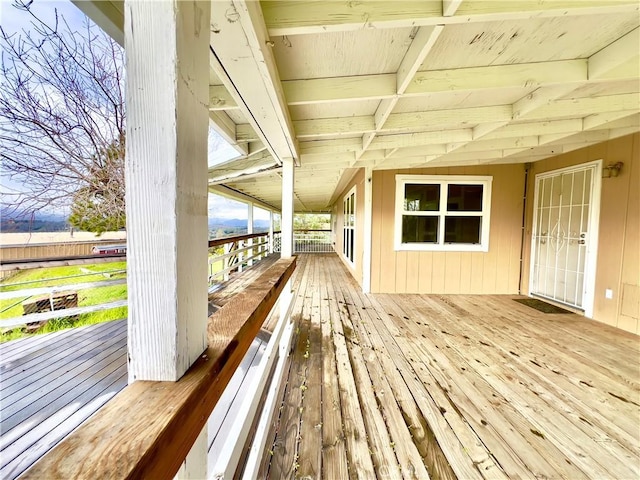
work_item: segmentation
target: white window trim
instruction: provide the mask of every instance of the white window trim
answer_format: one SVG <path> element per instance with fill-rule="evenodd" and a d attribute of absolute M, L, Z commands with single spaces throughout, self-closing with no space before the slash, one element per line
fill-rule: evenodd
<path fill-rule="evenodd" d="M 346 195 L 342 198 L 343 210 L 342 235 L 343 248 L 342 249 L 342 255 L 346 262 L 354 268 L 355 268 L 355 260 L 356 256 L 354 251 L 351 251 L 352 260 L 345 254 L 345 250 L 347 250 L 346 239 L 344 233 L 346 228 L 350 228 L 353 241 L 353 248 L 355 251 L 356 242 L 355 243 L 356 226 L 357 222 L 356 213 L 357 196 L 356 191 L 356 186 L 353 186 Z M 353 194 L 353 225 L 348 225 L 347 227 L 346 220 L 345 209 L 344 207 L 345 203 Z"/>
<path fill-rule="evenodd" d="M 492 176 L 442 175 L 409 175 L 397 174 L 396 179 L 394 246 L 396 251 L 473 251 L 488 252 L 489 246 Z M 423 215 L 428 216 L 437 215 L 441 217 L 448 216 L 482 216 L 481 227 L 481 244 L 443 244 L 421 243 L 402 243 L 402 218 L 404 214 L 413 215 Z M 424 212 L 404 211 L 404 188 L 407 183 L 428 184 L 440 183 L 442 192 L 446 192 L 446 184 L 469 184 L 474 185 L 483 184 L 483 208 L 481 212 L 446 212 L 446 201 L 440 201 L 440 211 Z M 438 239 L 444 239 L 444 222 L 440 220 Z"/>

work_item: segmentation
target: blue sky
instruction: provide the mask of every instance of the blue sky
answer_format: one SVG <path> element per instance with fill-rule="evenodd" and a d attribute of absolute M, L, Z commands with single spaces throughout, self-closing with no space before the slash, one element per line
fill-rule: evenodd
<path fill-rule="evenodd" d="M 64 17 L 67 22 L 72 29 L 81 29 L 85 17 L 82 12 L 69 1 L 47 0 L 34 0 L 30 7 L 38 17 L 51 24 L 55 21 L 55 12 Z M 12 6 L 12 0 L 0 0 L 0 23 L 5 31 L 9 33 L 17 33 L 31 28 L 30 15 L 26 12 L 17 9 Z M 210 195 L 209 204 L 210 216 L 222 218 L 247 218 L 247 205 L 216 195 Z M 237 152 L 210 127 L 209 136 L 209 166 L 216 164 L 238 156 Z M 28 186 L 9 183 L 3 178 L 0 190 L 25 190 Z M 255 218 L 267 219 L 268 215 L 265 211 L 256 209 L 254 214 Z"/>

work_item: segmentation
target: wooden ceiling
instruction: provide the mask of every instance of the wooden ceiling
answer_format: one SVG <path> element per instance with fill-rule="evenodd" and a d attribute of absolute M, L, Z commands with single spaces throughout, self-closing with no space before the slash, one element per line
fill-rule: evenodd
<path fill-rule="evenodd" d="M 296 159 L 296 211 L 326 211 L 353 170 L 365 166 L 377 169 L 531 162 L 640 130 L 640 5 L 638 0 L 435 0 L 387 1 L 213 0 L 211 22 L 210 114 L 216 130 L 236 147 L 241 157 L 210 170 L 211 184 L 223 184 L 279 208 L 281 158 Z M 122 2 L 105 2 L 120 10 Z"/>

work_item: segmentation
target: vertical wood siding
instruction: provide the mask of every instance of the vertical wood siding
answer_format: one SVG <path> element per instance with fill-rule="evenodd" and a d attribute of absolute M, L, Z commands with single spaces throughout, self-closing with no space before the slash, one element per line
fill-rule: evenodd
<path fill-rule="evenodd" d="M 496 165 L 423 169 L 374 171 L 373 183 L 372 292 L 384 293 L 515 294 L 518 290 L 524 175 L 524 165 Z M 394 251 L 395 177 L 396 173 L 411 174 L 448 175 L 489 175 L 493 176 L 489 252 L 452 252 Z"/>
<path fill-rule="evenodd" d="M 640 335 L 639 319 L 640 283 L 640 136 L 638 133 L 588 147 L 534 163 L 529 178 L 527 206 L 527 225 L 525 241 L 525 272 L 523 284 L 523 292 L 528 292 L 528 286 L 535 179 L 536 174 L 602 159 L 604 167 L 611 163 L 623 162 L 624 165 L 618 177 L 602 179 L 599 237 L 596 273 L 594 312 L 594 319 Z M 605 299 L 605 289 L 613 289 L 613 299 Z"/>

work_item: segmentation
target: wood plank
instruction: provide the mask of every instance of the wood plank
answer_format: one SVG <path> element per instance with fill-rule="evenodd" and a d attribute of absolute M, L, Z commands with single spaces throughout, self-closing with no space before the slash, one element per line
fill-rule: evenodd
<path fill-rule="evenodd" d="M 357 315 L 350 298 L 346 297 L 341 285 L 344 281 L 339 274 L 339 270 L 335 268 L 332 272 L 333 293 L 338 304 L 340 319 L 334 325 L 337 342 L 336 349 L 343 348 L 344 354 L 349 359 L 353 376 L 346 379 L 350 381 L 354 381 L 357 398 L 360 405 L 371 456 L 378 477 L 401 478 L 400 468 L 394 450 L 394 446 L 379 408 L 379 403 L 367 369 L 361 346 L 361 340 L 352 322 L 353 316 Z M 348 371 L 342 375 L 349 375 Z"/>
<path fill-rule="evenodd" d="M 459 359 L 448 350 L 456 346 L 447 340 L 451 335 L 450 322 L 437 322 L 438 328 L 432 327 L 441 312 L 430 309 L 421 298 L 412 299 L 405 297 L 402 302 L 402 309 L 412 320 L 398 319 L 406 329 L 408 335 L 420 334 L 422 338 L 417 355 L 427 358 L 425 362 L 431 372 L 437 371 L 439 382 L 444 382 L 444 386 L 455 403 L 458 410 L 471 425 L 510 476 L 556 477 L 560 474 L 555 467 L 549 464 L 543 455 L 538 455 L 535 448 L 540 439 L 527 428 L 527 422 L 516 412 L 505 415 L 512 410 L 508 397 L 497 396 L 498 392 L 487 387 L 483 377 L 476 373 L 475 363 L 483 361 L 484 357 L 480 356 Z M 570 472 L 570 478 L 579 478 L 584 475 L 578 470 L 568 468 L 561 471 L 563 476 Z M 564 459 L 557 464 L 564 469 Z M 551 456 L 548 445 L 545 454 Z M 510 418 L 513 423 L 507 421 L 504 417 Z M 496 414 L 498 407 L 500 412 Z"/>
<path fill-rule="evenodd" d="M 358 391 L 346 343 L 345 333 L 341 322 L 340 309 L 334 290 L 328 287 L 328 296 L 330 305 L 333 348 L 335 349 L 339 388 L 342 412 L 342 419 L 348 460 L 349 478 L 360 478 L 364 479 L 375 478 L 374 462 L 367 438 L 367 432 L 364 421 L 362 408 L 359 401 Z M 334 261 L 331 268 L 345 268 Z"/>
<path fill-rule="evenodd" d="M 302 411 L 304 407 L 303 402 L 303 390 L 305 386 L 305 367 L 304 363 L 309 335 L 309 322 L 303 320 L 306 312 L 305 306 L 311 299 L 310 277 L 309 270 L 313 268 L 313 264 L 307 264 L 304 269 L 295 300 L 292 316 L 295 326 L 295 335 L 292 343 L 291 364 L 282 406 L 277 433 L 272 451 L 273 456 L 269 470 L 269 476 L 273 478 L 291 478 L 295 476 L 300 465 L 298 458 L 298 445 L 300 437 Z"/>
<path fill-rule="evenodd" d="M 617 465 L 617 463 L 623 462 L 627 464 L 631 459 L 619 451 L 605 438 L 597 440 L 590 437 L 583 422 L 574 423 L 567 419 L 566 414 L 559 414 L 555 408 L 546 408 L 539 410 L 529 405 L 540 405 L 539 395 L 535 395 L 523 386 L 522 381 L 518 382 L 509 381 L 510 377 L 507 373 L 503 376 L 495 368 L 489 373 L 487 365 L 483 362 L 475 362 L 473 366 L 495 390 L 499 394 L 504 396 L 539 432 L 547 432 L 547 437 L 551 437 L 558 447 L 577 465 L 587 472 L 605 476 L 611 474 L 625 478 L 633 471 Z M 594 454 L 588 454 L 588 449 L 594 446 L 594 441 L 604 442 L 596 460 L 591 460 Z M 510 358 L 516 358 L 518 354 L 511 350 L 506 355 Z M 463 355 L 467 355 L 468 348 L 458 350 Z M 437 315 L 429 320 L 439 323 L 439 319 Z M 488 365 L 495 364 L 495 360 L 486 359 Z M 523 376 L 523 370 L 518 370 L 519 376 Z M 606 465 L 610 462 L 616 462 L 615 465 Z M 472 356 L 468 362 L 473 363 Z M 588 457 L 587 461 L 582 457 Z"/>
<path fill-rule="evenodd" d="M 155 382 L 139 381 L 129 385 L 93 417 L 91 421 L 85 423 L 24 474 L 24 478 L 38 478 L 56 476 L 67 478 L 84 478 L 111 477 L 130 478 L 144 476 L 162 478 L 173 476 L 177 471 L 231 377 L 295 267 L 295 258 L 279 261 L 248 289 L 236 297 L 213 316 L 208 329 L 210 346 L 178 382 Z M 170 444 L 174 455 L 162 454 Z M 131 405 L 144 405 L 144 408 L 131 409 Z M 150 416 L 155 418 L 155 422 L 147 422 Z"/>
<path fill-rule="evenodd" d="M 320 309 L 320 262 L 316 262 L 316 267 L 310 272 L 312 275 L 310 285 L 311 298 L 306 298 L 306 317 L 302 320 L 308 324 L 308 334 L 304 360 L 305 376 L 301 422 L 299 452 L 298 457 L 302 459 L 297 474 L 303 478 L 322 478 L 322 462 L 323 430 L 322 405 L 323 401 L 322 392 L 322 370 L 323 366 L 322 351 L 322 339 Z"/>
<path fill-rule="evenodd" d="M 320 274 L 319 285 L 321 304 L 322 364 L 322 479 L 329 480 L 347 478 L 349 473 L 347 461 L 345 434 L 343 427 L 338 380 L 338 374 L 334 344 L 332 338 L 332 323 L 328 292 L 329 278 L 327 274 L 327 262 L 324 255 L 320 260 Z"/>
<path fill-rule="evenodd" d="M 403 478 L 430 478 L 421 457 L 421 453 L 414 443 L 410 429 L 397 402 L 402 400 L 395 396 L 389 397 L 393 390 L 377 359 L 375 348 L 363 323 L 369 317 L 367 307 L 363 305 L 356 289 L 350 288 L 348 279 L 340 275 L 335 283 L 342 286 L 342 294 L 349 311 L 349 317 L 360 345 L 352 345 L 352 348 L 360 349 L 372 385 L 374 394 L 386 424 L 392 442 L 392 446 L 398 461 L 400 472 Z M 411 395 L 404 398 L 405 403 L 411 400 Z"/>
<path fill-rule="evenodd" d="M 17 359 L 1 366 L 2 386 L 0 390 L 0 400 L 5 401 L 14 401 L 20 396 L 19 392 L 30 384 L 41 379 L 54 372 L 64 364 L 70 350 L 80 355 L 88 353 L 114 336 L 126 329 L 126 320 L 105 323 L 100 330 L 93 329 L 81 332 L 69 332 L 70 336 L 58 337 L 56 342 L 49 346 L 40 343 L 42 348 L 25 355 L 24 359 Z M 42 358 L 47 358 L 47 364 L 43 367 Z"/>

